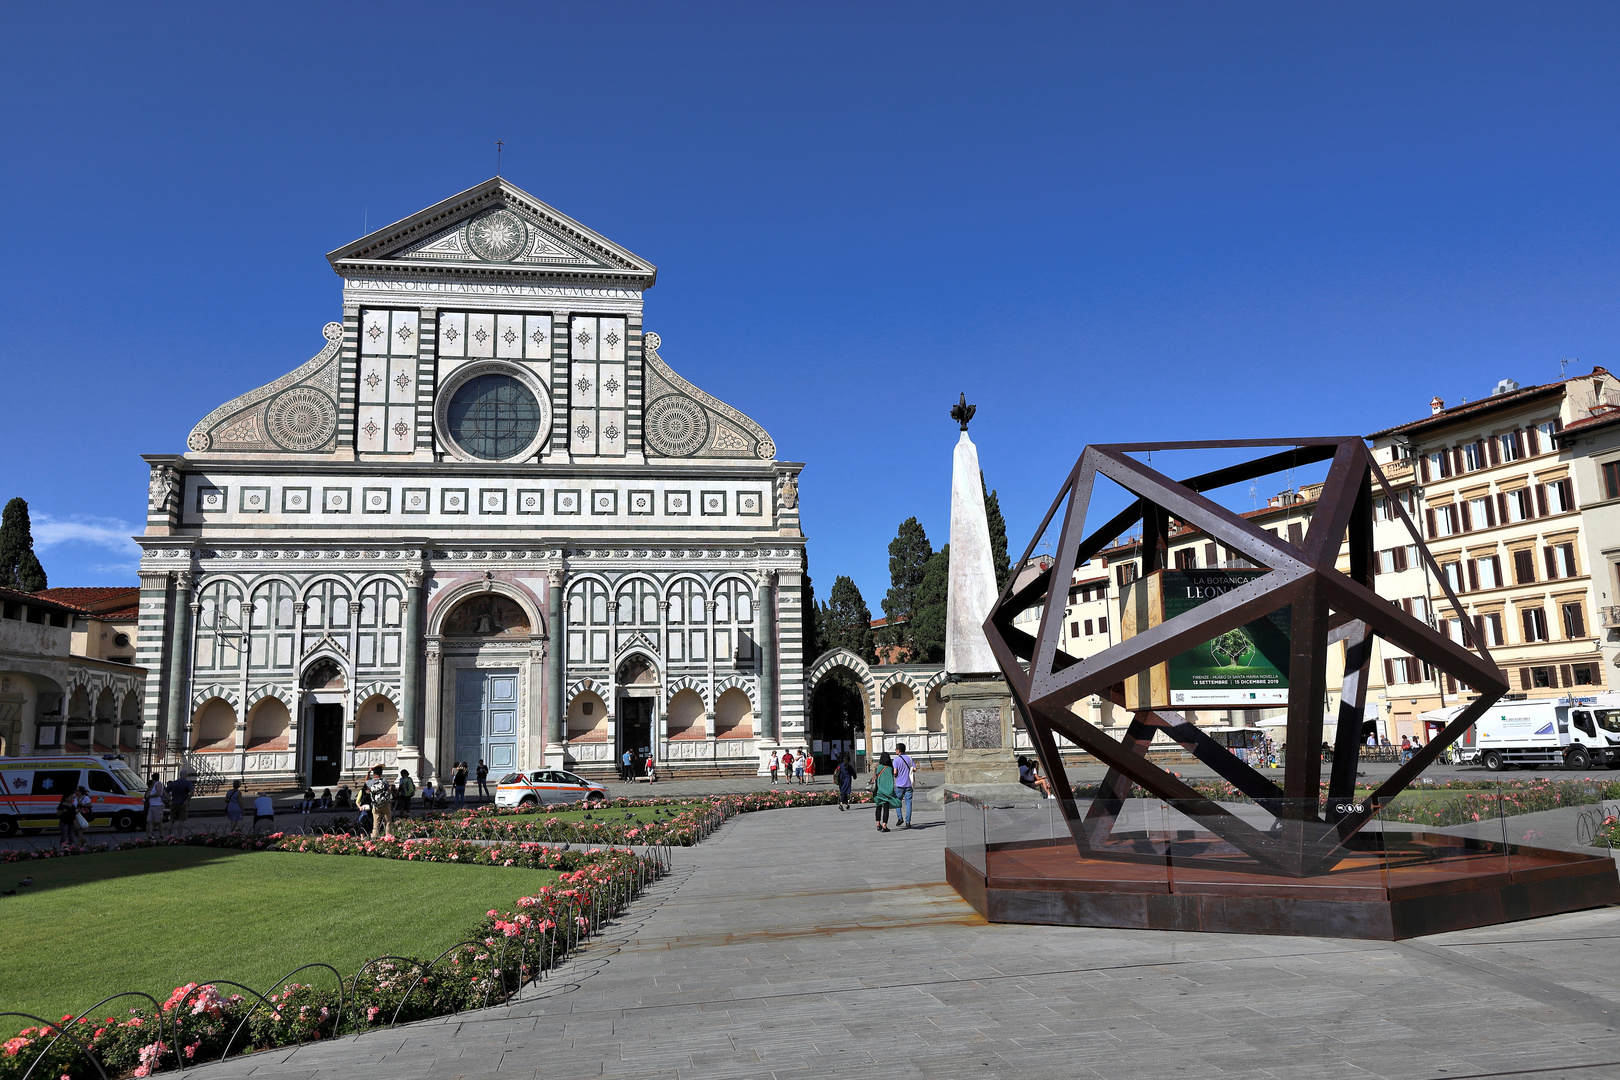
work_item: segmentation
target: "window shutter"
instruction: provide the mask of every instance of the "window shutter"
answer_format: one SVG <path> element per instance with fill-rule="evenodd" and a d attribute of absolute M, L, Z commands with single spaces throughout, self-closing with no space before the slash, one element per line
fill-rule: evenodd
<path fill-rule="evenodd" d="M 1531 673 L 1529 667 L 1521 667 L 1519 670 L 1521 689 L 1529 690 L 1532 687 Z"/>
<path fill-rule="evenodd" d="M 1394 662 L 1390 659 L 1384 659 L 1386 686 L 1395 684 Z"/>
<path fill-rule="evenodd" d="M 1536 485 L 1535 490 L 1535 499 L 1537 512 L 1538 516 L 1544 517 L 1548 515 L 1548 504 L 1545 485 Z"/>
<path fill-rule="evenodd" d="M 1484 504 L 1486 517 L 1486 528 L 1494 528 L 1497 523 L 1495 512 L 1495 501 L 1487 495 L 1484 500 Z"/>
<path fill-rule="evenodd" d="M 1467 532 L 1473 531 L 1474 525 L 1472 518 L 1472 513 L 1468 502 L 1463 502 L 1460 505 L 1462 531 Z"/>
<path fill-rule="evenodd" d="M 1528 452 L 1529 456 L 1536 456 L 1540 454 L 1539 437 L 1538 433 L 1533 426 L 1525 431 Z"/>
<path fill-rule="evenodd" d="M 1453 467 L 1453 472 L 1460 475 L 1465 472 L 1465 461 L 1462 449 L 1459 446 L 1451 451 Z"/>
<path fill-rule="evenodd" d="M 1485 439 L 1489 462 L 1492 466 L 1499 465 L 1501 462 L 1498 442 L 1494 437 Z"/>
<path fill-rule="evenodd" d="M 1558 572 L 1554 548 L 1549 547 L 1544 549 L 1544 561 L 1547 580 L 1553 580 L 1559 577 Z"/>
<path fill-rule="evenodd" d="M 1421 480 L 1426 483 L 1431 479 L 1430 475 L 1429 462 L 1427 456 L 1419 456 Z"/>
<path fill-rule="evenodd" d="M 1490 560 L 1493 565 L 1495 583 L 1497 588 L 1506 585 L 1506 579 L 1504 578 L 1501 560 L 1499 556 L 1491 556 Z"/>
<path fill-rule="evenodd" d="M 1427 528 L 1428 539 L 1437 539 L 1436 518 L 1434 508 L 1425 509 Z"/>
<path fill-rule="evenodd" d="M 1567 687 L 1573 686 L 1573 678 L 1570 664 L 1559 665 L 1559 670 L 1562 686 Z"/>
<path fill-rule="evenodd" d="M 1378 575 L 1384 572 L 1384 563 L 1387 556 L 1386 552 L 1380 551 L 1374 553 L 1372 564 L 1374 575 Z"/>
<path fill-rule="evenodd" d="M 1216 566 L 1218 561 L 1217 552 L 1217 546 L 1214 542 L 1204 543 L 1204 557 L 1206 566 L 1211 568 Z"/>
<path fill-rule="evenodd" d="M 1498 491 L 1496 498 L 1498 517 L 1499 521 L 1505 523 L 1509 520 L 1509 515 L 1507 509 L 1507 495 Z"/>
<path fill-rule="evenodd" d="M 1465 635 L 1465 644 L 1470 647 L 1474 647 L 1476 643 L 1486 640 L 1482 616 L 1472 616 L 1472 630 Z"/>
<path fill-rule="evenodd" d="M 1585 637 L 1584 616 L 1581 604 L 1569 604 L 1568 611 L 1568 620 L 1571 638 Z"/>
<path fill-rule="evenodd" d="M 1479 587 L 1479 581 L 1476 561 L 1471 559 L 1467 563 L 1469 587 L 1471 591 L 1478 591 Z"/>
<path fill-rule="evenodd" d="M 1297 546 L 1301 545 L 1303 540 L 1303 526 L 1299 523 L 1289 523 L 1287 526 L 1288 539 L 1291 544 Z"/>

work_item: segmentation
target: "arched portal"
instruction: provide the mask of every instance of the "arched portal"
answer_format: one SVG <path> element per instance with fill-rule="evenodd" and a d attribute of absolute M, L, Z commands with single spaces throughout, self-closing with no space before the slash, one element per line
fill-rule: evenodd
<path fill-rule="evenodd" d="M 325 656 L 315 660 L 305 668 L 300 683 L 305 692 L 299 736 L 300 771 L 306 775 L 311 786 L 322 787 L 336 784 L 341 777 L 347 679 L 342 667 L 333 657 Z M 273 730 L 276 710 L 271 706 L 266 709 L 266 733 Z M 275 745 L 273 740 L 263 745 Z"/>
<path fill-rule="evenodd" d="M 808 672 L 810 706 L 806 733 L 812 747 L 833 753 L 846 749 L 853 751 L 857 739 L 862 739 L 873 726 L 875 682 L 869 665 L 852 651 L 840 648 L 825 653 L 810 665 Z"/>
<path fill-rule="evenodd" d="M 617 741 L 616 752 L 622 768 L 623 754 L 628 750 L 631 754 L 630 775 L 641 775 L 649 755 L 661 758 L 656 737 L 657 719 L 656 713 L 659 696 L 659 673 L 651 658 L 641 653 L 634 653 L 624 659 L 616 670 L 615 681 L 617 688 Z"/>

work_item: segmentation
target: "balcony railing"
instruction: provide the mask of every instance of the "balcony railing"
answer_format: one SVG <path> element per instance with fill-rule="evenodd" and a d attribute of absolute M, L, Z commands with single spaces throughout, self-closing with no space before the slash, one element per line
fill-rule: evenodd
<path fill-rule="evenodd" d="M 1613 629 L 1620 628 L 1620 606 L 1607 606 L 1598 608 L 1601 624 L 1604 629 Z"/>

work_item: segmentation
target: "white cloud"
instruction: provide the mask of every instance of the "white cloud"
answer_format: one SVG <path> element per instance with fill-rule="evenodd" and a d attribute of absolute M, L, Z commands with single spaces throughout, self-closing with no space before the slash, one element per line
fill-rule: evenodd
<path fill-rule="evenodd" d="M 126 557 L 129 562 L 118 564 L 124 569 L 139 562 L 140 548 L 131 537 L 137 529 L 123 520 L 76 515 L 66 519 L 58 519 L 47 514 L 37 513 L 32 516 L 31 526 L 36 550 L 42 552 L 61 545 L 84 544 L 105 549 Z"/>

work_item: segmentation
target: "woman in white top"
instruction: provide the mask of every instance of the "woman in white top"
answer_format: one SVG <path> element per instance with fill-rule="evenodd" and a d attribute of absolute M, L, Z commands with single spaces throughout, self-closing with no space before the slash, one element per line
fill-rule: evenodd
<path fill-rule="evenodd" d="M 165 787 L 157 773 L 153 773 L 150 777 L 149 787 L 146 794 L 147 811 L 145 828 L 147 837 L 152 838 L 163 823 L 164 809 Z"/>

